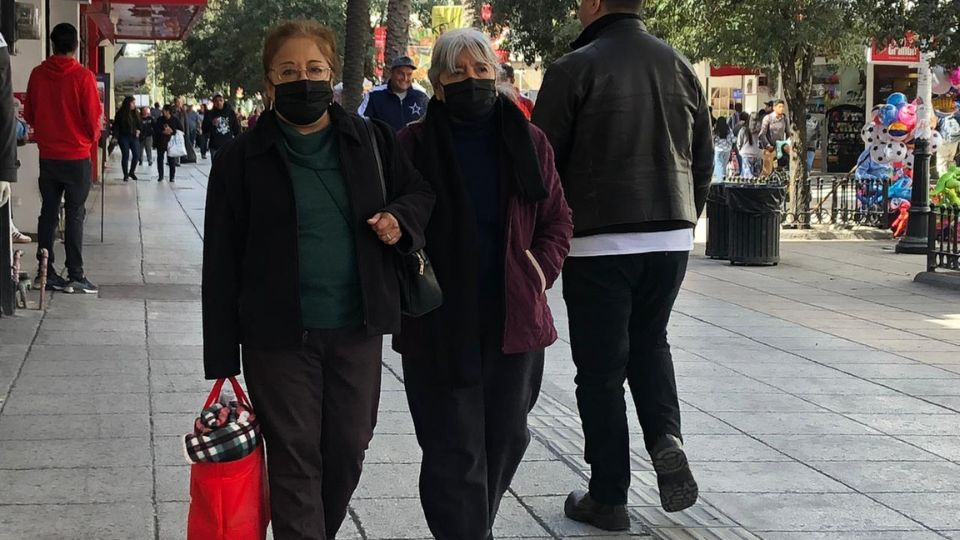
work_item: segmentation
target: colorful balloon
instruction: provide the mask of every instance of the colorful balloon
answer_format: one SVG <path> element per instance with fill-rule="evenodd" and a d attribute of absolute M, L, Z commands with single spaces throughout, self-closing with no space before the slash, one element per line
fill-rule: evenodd
<path fill-rule="evenodd" d="M 943 137 L 938 131 L 934 130 L 930 132 L 929 143 L 929 150 L 931 154 L 935 154 L 943 143 Z"/>
<path fill-rule="evenodd" d="M 941 95 L 948 94 L 953 86 L 951 83 L 949 76 L 942 66 L 936 66 L 932 68 L 933 76 L 932 94 Z"/>
<path fill-rule="evenodd" d="M 885 155 L 887 162 L 892 164 L 901 163 L 907 158 L 908 150 L 905 144 L 901 142 L 891 142 L 886 145 L 885 151 Z"/>
<path fill-rule="evenodd" d="M 888 126 L 892 123 L 898 120 L 898 111 L 897 107 L 891 104 L 886 104 L 881 107 L 879 116 L 881 121 L 880 123 L 884 126 Z"/>
<path fill-rule="evenodd" d="M 879 132 L 881 128 L 872 123 L 864 125 L 861 131 L 861 137 L 864 143 L 869 146 L 879 141 Z"/>
<path fill-rule="evenodd" d="M 892 94 L 888 97 L 886 102 L 888 105 L 892 105 L 899 109 L 901 107 L 907 104 L 907 98 L 903 93 L 897 92 Z"/>
<path fill-rule="evenodd" d="M 898 111 L 898 120 L 905 125 L 908 129 L 912 131 L 916 125 L 917 121 L 916 112 L 916 105 L 912 104 L 906 104 Z"/>
<path fill-rule="evenodd" d="M 912 135 L 912 131 L 904 122 L 893 122 L 888 128 L 885 128 L 887 132 L 889 141 L 898 142 L 903 142 L 909 139 Z"/>
<path fill-rule="evenodd" d="M 960 67 L 956 68 L 950 75 L 950 80 L 951 84 L 955 87 L 960 88 Z"/>
<path fill-rule="evenodd" d="M 882 165 L 887 165 L 888 163 L 886 152 L 886 144 L 879 143 L 869 147 L 870 158 L 875 162 Z"/>

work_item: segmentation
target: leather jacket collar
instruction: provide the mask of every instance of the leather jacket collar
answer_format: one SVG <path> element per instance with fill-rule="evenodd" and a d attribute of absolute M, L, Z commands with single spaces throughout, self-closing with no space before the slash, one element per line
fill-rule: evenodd
<path fill-rule="evenodd" d="M 617 22 L 630 19 L 639 21 L 645 32 L 646 28 L 642 21 L 642 17 L 638 14 L 624 13 L 613 13 L 604 16 L 594 22 L 584 29 L 577 39 L 571 43 L 571 49 L 575 50 L 587 45 L 596 39 L 607 28 Z"/>

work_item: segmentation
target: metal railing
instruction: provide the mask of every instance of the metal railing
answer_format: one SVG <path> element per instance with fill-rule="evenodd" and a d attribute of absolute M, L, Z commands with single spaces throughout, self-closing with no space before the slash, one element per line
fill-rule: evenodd
<path fill-rule="evenodd" d="M 929 220 L 927 271 L 934 271 L 939 269 L 946 270 L 960 271 L 960 207 L 944 205 L 932 207 Z"/>
<path fill-rule="evenodd" d="M 898 208 L 891 208 L 890 180 L 879 178 L 857 178 L 852 175 L 810 176 L 801 182 L 798 191 L 799 201 L 794 205 L 789 192 L 784 202 L 782 212 L 782 222 L 785 227 L 805 229 L 813 225 L 826 225 L 845 228 L 860 226 L 888 229 L 898 213 Z M 738 177 L 726 178 L 724 182 L 739 183 L 789 185 L 786 173 L 778 172 L 771 176 L 763 178 L 744 178 Z"/>

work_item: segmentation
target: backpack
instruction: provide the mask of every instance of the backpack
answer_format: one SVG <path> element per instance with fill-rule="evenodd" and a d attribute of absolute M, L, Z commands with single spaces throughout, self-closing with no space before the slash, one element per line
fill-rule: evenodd
<path fill-rule="evenodd" d="M 953 116 L 945 117 L 940 122 L 939 130 L 945 142 L 951 143 L 960 142 L 960 122 L 955 115 Z"/>

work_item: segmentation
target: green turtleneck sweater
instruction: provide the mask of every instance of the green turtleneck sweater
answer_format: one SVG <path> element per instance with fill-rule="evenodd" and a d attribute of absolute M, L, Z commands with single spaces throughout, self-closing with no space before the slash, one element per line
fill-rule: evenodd
<path fill-rule="evenodd" d="M 288 155 L 297 211 L 301 308 L 304 328 L 331 329 L 357 325 L 363 321 L 362 295 L 357 264 L 352 213 L 346 185 L 341 173 L 336 135 L 331 127 L 307 136 L 280 122 Z"/>

